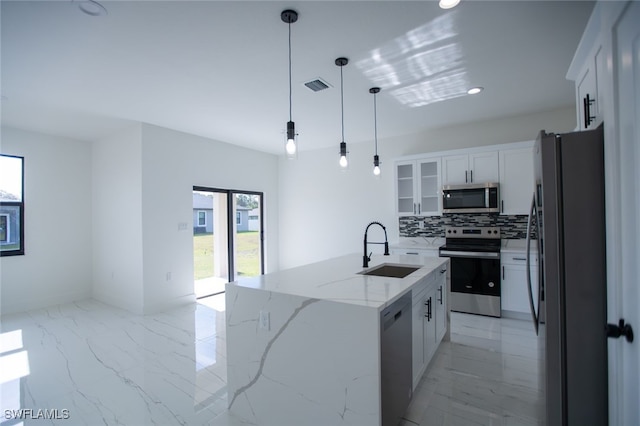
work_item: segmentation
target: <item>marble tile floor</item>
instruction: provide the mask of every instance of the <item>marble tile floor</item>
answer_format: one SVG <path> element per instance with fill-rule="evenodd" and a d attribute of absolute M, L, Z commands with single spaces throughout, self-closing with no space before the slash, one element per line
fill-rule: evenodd
<path fill-rule="evenodd" d="M 544 425 L 544 396 L 542 388 L 544 379 L 543 350 L 535 335 L 532 322 L 502 318 L 493 318 L 451 312 L 451 340 L 441 344 L 413 395 L 412 401 L 400 426 L 432 426 L 474 426 L 479 425 L 512 426 Z"/>
<path fill-rule="evenodd" d="M 91 300 L 6 316 L 0 318 L 0 426 L 40 424 L 85 425 L 199 425 L 232 426 L 245 425 L 227 412 L 224 294 L 156 315 L 140 316 Z M 537 343 L 531 325 L 524 321 L 490 318 L 452 313 L 451 342 L 444 342 L 436 354 L 428 371 L 419 385 L 401 425 L 537 425 L 543 404 L 538 387 L 542 376 L 539 371 Z"/>

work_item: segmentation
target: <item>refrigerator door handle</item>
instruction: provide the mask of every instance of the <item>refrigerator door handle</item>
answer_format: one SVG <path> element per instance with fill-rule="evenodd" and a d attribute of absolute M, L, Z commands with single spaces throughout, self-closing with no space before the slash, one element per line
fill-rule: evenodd
<path fill-rule="evenodd" d="M 539 331 L 539 318 L 538 314 L 535 309 L 533 298 L 533 292 L 530 271 L 530 254 L 531 228 L 531 224 L 534 217 L 535 217 L 537 221 L 536 202 L 535 192 L 534 192 L 527 225 L 526 242 L 526 272 L 528 288 L 529 302 L 536 335 L 538 335 Z M 541 236 L 537 235 L 538 239 Z"/>
<path fill-rule="evenodd" d="M 542 240 L 540 221 L 540 216 L 542 213 L 539 209 L 539 204 L 536 204 L 535 213 L 536 234 L 538 243 L 537 257 L 538 259 L 538 303 L 537 320 L 538 328 L 544 320 L 542 317 L 543 314 L 542 309 L 542 304 L 544 292 L 544 276 L 542 254 L 542 248 L 540 243 Z M 534 196 L 534 202 L 536 201 L 535 194 Z"/>

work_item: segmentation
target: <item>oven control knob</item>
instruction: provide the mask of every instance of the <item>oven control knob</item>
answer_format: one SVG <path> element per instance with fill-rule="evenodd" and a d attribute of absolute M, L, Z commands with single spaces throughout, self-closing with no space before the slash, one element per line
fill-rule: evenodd
<path fill-rule="evenodd" d="M 492 288 L 495 286 L 494 282 L 489 282 L 488 285 L 491 289 Z"/>
<path fill-rule="evenodd" d="M 457 230 L 452 231 L 455 233 L 457 233 Z"/>

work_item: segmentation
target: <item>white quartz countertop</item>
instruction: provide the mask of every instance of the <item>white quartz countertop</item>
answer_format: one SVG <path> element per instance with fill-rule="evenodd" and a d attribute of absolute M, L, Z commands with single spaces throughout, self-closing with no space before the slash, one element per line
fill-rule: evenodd
<path fill-rule="evenodd" d="M 362 262 L 362 254 L 353 254 L 246 279 L 226 284 L 236 286 L 311 298 L 375 308 L 381 310 L 408 291 L 417 283 L 433 271 L 442 267 L 449 260 L 446 258 L 406 255 L 373 255 L 367 270 L 383 263 L 420 266 L 420 269 L 403 278 L 397 278 L 362 275 L 358 273 L 363 271 Z"/>

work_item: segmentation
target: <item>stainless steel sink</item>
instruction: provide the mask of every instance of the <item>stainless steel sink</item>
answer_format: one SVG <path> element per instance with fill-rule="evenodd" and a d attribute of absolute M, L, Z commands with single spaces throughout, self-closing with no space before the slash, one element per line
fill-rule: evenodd
<path fill-rule="evenodd" d="M 421 266 L 400 265 L 394 264 L 386 264 L 386 263 L 377 266 L 365 271 L 360 272 L 359 274 L 366 275 L 380 276 L 387 277 L 399 278 L 403 278 L 421 268 Z"/>

